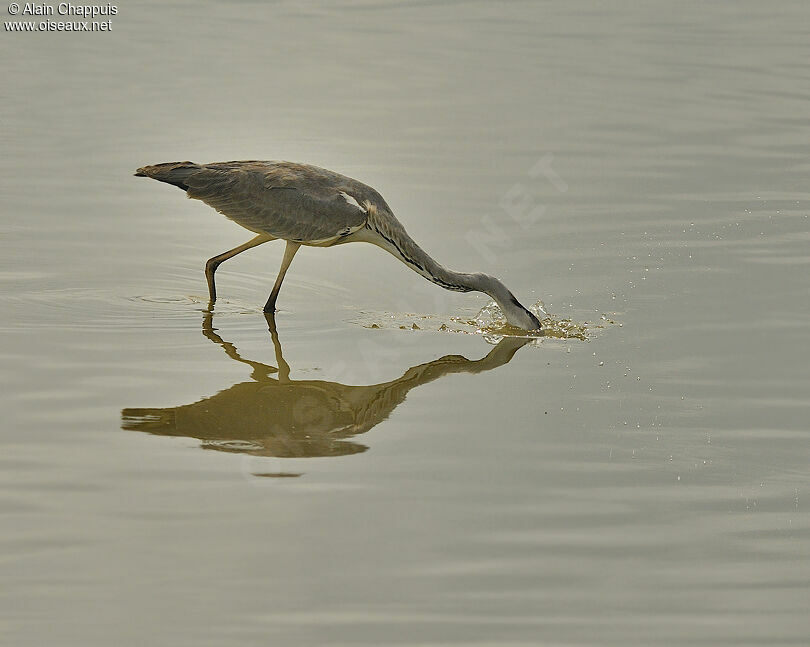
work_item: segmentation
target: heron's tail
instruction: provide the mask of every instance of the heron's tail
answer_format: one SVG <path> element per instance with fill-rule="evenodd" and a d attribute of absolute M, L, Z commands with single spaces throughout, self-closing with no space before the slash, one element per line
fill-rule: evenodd
<path fill-rule="evenodd" d="M 188 190 L 188 186 L 185 181 L 190 174 L 200 169 L 201 166 L 189 161 L 179 162 L 163 163 L 155 165 L 142 167 L 136 170 L 135 176 L 149 177 L 178 187 L 184 190 Z"/>

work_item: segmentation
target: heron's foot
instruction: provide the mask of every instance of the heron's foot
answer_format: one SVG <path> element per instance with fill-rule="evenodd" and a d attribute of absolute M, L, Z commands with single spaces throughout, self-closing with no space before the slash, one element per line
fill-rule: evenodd
<path fill-rule="evenodd" d="M 264 313 L 275 313 L 277 309 L 276 308 L 276 303 L 278 295 L 278 291 L 274 290 L 270 295 L 268 299 L 263 308 Z"/>
<path fill-rule="evenodd" d="M 209 291 L 209 298 L 212 303 L 216 301 L 215 272 L 220 264 L 215 257 L 206 261 L 205 270 L 205 274 Z"/>

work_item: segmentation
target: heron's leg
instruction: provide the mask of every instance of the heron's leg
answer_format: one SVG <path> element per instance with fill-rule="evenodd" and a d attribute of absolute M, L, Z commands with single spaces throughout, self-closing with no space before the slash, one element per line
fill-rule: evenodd
<path fill-rule="evenodd" d="M 274 312 L 276 300 L 285 275 L 296 253 L 301 245 L 292 241 L 287 241 L 285 250 L 280 270 L 272 291 L 264 307 L 264 312 Z"/>
<path fill-rule="evenodd" d="M 212 304 L 216 299 L 216 291 L 214 277 L 215 271 L 221 263 L 246 250 L 276 238 L 267 234 L 260 234 L 249 241 L 237 247 L 211 258 L 206 262 L 205 269 L 205 273 L 208 285 L 210 300 Z"/>

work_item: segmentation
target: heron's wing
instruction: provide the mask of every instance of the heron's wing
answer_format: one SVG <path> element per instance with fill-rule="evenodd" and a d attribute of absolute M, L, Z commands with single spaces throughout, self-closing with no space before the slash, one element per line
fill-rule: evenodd
<path fill-rule="evenodd" d="M 342 183 L 343 176 L 303 165 L 256 162 L 207 164 L 187 177 L 188 197 L 202 200 L 224 215 L 250 230 L 297 242 L 325 242 L 346 236 L 363 227 L 366 221 L 369 204 L 363 205 L 363 196 L 355 197 L 351 181 Z"/>

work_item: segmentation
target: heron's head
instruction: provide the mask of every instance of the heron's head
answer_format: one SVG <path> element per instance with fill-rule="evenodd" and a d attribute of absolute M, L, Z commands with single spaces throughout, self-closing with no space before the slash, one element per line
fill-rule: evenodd
<path fill-rule="evenodd" d="M 538 331 L 542 328 L 539 319 L 519 302 L 511 291 L 500 281 L 494 277 L 484 274 L 472 274 L 472 281 L 478 290 L 487 294 L 495 300 L 510 325 L 531 331 Z"/>

